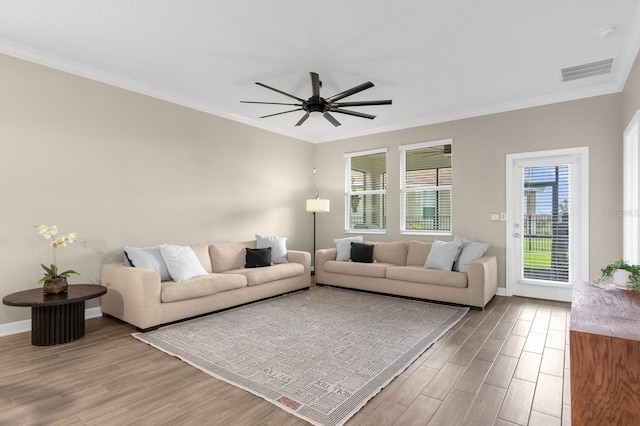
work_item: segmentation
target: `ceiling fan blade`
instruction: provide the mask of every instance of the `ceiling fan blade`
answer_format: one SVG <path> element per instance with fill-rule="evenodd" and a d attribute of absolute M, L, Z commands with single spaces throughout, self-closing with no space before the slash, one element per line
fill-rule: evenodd
<path fill-rule="evenodd" d="M 323 115 L 328 121 L 336 127 L 340 126 L 342 124 L 332 116 L 329 112 L 325 112 Z"/>
<path fill-rule="evenodd" d="M 375 100 L 371 101 L 360 101 L 348 102 L 332 103 L 331 106 L 334 107 L 342 107 L 361 106 L 384 105 L 390 105 L 392 104 L 392 100 Z"/>
<path fill-rule="evenodd" d="M 377 116 L 369 114 L 354 111 L 335 108 L 331 108 L 330 111 L 333 112 L 345 114 L 360 117 L 362 118 L 373 119 Z"/>
<path fill-rule="evenodd" d="M 327 97 L 327 101 L 334 102 L 362 91 L 375 86 L 371 81 L 364 83 L 328 98 Z"/>
<path fill-rule="evenodd" d="M 297 111 L 303 110 L 302 108 L 299 108 L 291 110 L 282 112 L 280 112 L 263 116 L 259 117 L 261 118 L 265 118 L 278 115 L 284 114 Z"/>
<path fill-rule="evenodd" d="M 312 84 L 313 97 L 319 97 L 320 87 L 320 83 L 319 76 L 317 73 L 311 72 L 310 73 Z"/>
<path fill-rule="evenodd" d="M 260 104 L 279 105 L 300 106 L 302 106 L 302 104 L 288 103 L 271 102 L 253 101 L 240 101 L 241 103 L 256 104 Z"/>
<path fill-rule="evenodd" d="M 299 126 L 303 124 L 310 115 L 307 111 L 303 116 L 295 125 L 295 126 Z"/>
<path fill-rule="evenodd" d="M 259 82 L 254 83 L 262 87 L 272 90 L 276 92 L 284 95 L 297 100 L 301 102 L 304 102 L 304 100 L 288 93 L 284 92 L 280 90 L 269 86 Z"/>

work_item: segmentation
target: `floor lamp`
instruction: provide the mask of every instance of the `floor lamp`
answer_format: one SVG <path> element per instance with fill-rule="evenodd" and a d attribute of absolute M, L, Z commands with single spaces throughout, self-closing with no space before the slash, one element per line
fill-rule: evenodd
<path fill-rule="evenodd" d="M 318 196 L 318 192 L 316 192 L 316 197 L 313 199 L 306 199 L 306 211 L 313 213 L 313 222 L 314 226 L 313 241 L 313 254 L 312 254 L 314 270 L 312 271 L 312 275 L 316 274 L 315 273 L 315 262 L 316 240 L 316 213 L 329 212 L 330 210 L 330 201 L 327 199 L 320 199 Z"/>

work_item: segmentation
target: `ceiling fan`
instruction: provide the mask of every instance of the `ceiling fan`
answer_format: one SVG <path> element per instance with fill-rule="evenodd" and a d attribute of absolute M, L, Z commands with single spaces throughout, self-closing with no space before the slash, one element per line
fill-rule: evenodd
<path fill-rule="evenodd" d="M 259 117 L 264 118 L 288 113 L 298 111 L 305 111 L 305 113 L 295 126 L 301 126 L 311 114 L 318 115 L 322 114 L 325 118 L 335 126 L 339 126 L 342 124 L 330 113 L 339 113 L 369 119 L 375 119 L 375 115 L 344 109 L 344 107 L 384 105 L 388 105 L 392 104 L 392 100 L 357 101 L 351 102 L 337 102 L 340 100 L 365 90 L 375 85 L 369 81 L 327 98 L 320 97 L 320 90 L 322 83 L 319 78 L 319 74 L 310 71 L 312 87 L 312 96 L 306 100 L 256 81 L 256 84 L 294 99 L 300 103 L 261 102 L 263 101 L 240 101 L 243 103 L 264 104 L 296 106 L 300 108 L 289 110 Z"/>

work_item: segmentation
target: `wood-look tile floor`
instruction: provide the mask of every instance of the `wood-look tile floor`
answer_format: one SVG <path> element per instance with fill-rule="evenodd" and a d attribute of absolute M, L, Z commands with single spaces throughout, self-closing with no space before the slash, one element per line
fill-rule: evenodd
<path fill-rule="evenodd" d="M 51 347 L 35 347 L 31 345 L 29 332 L 0 338 L 0 424 L 15 425 L 47 424 L 76 425 L 176 424 L 185 425 L 307 425 L 304 421 L 247 392 L 219 380 L 131 337 L 134 327 L 110 318 L 97 318 L 86 321 L 86 336 L 78 341 Z M 570 304 L 515 297 L 495 297 L 484 311 L 472 310 L 437 342 L 348 421 L 347 426 L 374 425 L 570 425 L 570 399 L 568 337 Z"/>

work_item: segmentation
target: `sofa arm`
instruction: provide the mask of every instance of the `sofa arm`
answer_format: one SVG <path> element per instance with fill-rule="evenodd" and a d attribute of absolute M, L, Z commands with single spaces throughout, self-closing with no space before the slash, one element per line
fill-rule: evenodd
<path fill-rule="evenodd" d="M 316 283 L 325 283 L 324 276 L 324 263 L 331 260 L 336 260 L 337 251 L 336 248 L 328 248 L 326 249 L 321 249 L 316 251 L 315 256 L 315 269 Z"/>
<path fill-rule="evenodd" d="M 303 265 L 305 270 L 305 276 L 310 276 L 311 266 L 311 256 L 309 252 L 291 250 L 287 250 L 287 258 L 288 262 L 293 263 L 299 263 Z"/>
<path fill-rule="evenodd" d="M 109 289 L 106 294 L 101 297 L 101 306 L 102 312 L 127 322 L 141 329 L 149 328 L 161 323 L 161 285 L 159 273 L 146 269 L 132 267 L 119 263 L 101 265 L 101 284 Z"/>
<path fill-rule="evenodd" d="M 471 306 L 484 307 L 497 292 L 497 260 L 495 256 L 484 256 L 468 264 L 470 265 L 467 273 L 468 277 L 468 284 L 470 291 L 470 298 L 469 303 Z"/>

